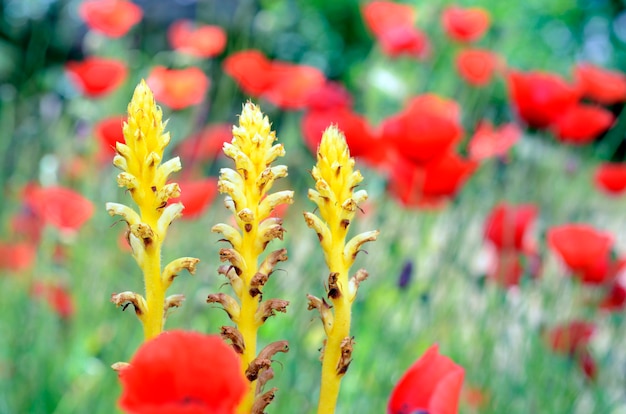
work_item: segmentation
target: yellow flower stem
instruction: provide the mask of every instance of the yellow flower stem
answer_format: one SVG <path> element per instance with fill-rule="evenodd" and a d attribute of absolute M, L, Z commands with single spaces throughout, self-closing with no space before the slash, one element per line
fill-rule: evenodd
<path fill-rule="evenodd" d="M 341 342 L 350 335 L 351 315 L 351 303 L 345 293 L 345 289 L 348 285 L 348 277 L 349 267 L 345 264 L 343 256 L 345 238 L 339 240 L 333 240 L 330 253 L 327 257 L 328 266 L 331 272 L 338 272 L 338 285 L 342 290 L 342 294 L 335 299 L 331 298 L 334 311 L 334 321 L 331 329 L 328 333 L 322 361 L 321 386 L 318 408 L 318 414 L 333 414 L 335 410 L 343 374 L 338 374 L 337 369 L 341 356 Z M 329 222 L 329 228 L 336 229 L 334 234 L 340 234 L 339 224 Z"/>
<path fill-rule="evenodd" d="M 243 231 L 242 249 L 241 253 L 246 264 L 246 268 L 242 273 L 241 277 L 243 282 L 244 289 L 240 298 L 240 315 L 237 323 L 237 327 L 243 337 L 245 348 L 242 356 L 244 372 L 257 355 L 257 335 L 259 326 L 256 320 L 256 313 L 259 305 L 260 295 L 253 297 L 249 294 L 250 290 L 251 281 L 257 270 L 259 253 L 255 251 L 254 247 L 257 236 L 258 220 L 256 220 L 256 211 L 250 232 Z M 256 381 L 252 381 L 249 385 L 248 391 L 244 399 L 237 409 L 240 414 L 246 414 L 250 413 L 255 399 Z M 257 205 L 258 202 L 253 195 L 252 191 L 248 191 L 248 198 L 252 207 Z"/>
<path fill-rule="evenodd" d="M 154 246 L 146 249 L 146 255 L 142 270 L 144 276 L 147 307 L 147 314 L 143 323 L 145 341 L 147 341 L 157 336 L 162 332 L 163 328 L 164 305 L 165 299 L 165 290 L 162 283 L 160 259 L 161 253 L 161 242 L 158 240 L 154 240 Z"/>

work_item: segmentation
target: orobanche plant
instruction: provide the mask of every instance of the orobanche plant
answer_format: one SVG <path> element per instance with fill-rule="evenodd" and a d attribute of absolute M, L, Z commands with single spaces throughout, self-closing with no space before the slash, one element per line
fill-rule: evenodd
<path fill-rule="evenodd" d="M 221 326 L 220 334 L 238 356 L 248 388 L 237 405 L 237 413 L 262 413 L 275 396 L 276 388 L 265 390 L 265 385 L 274 375 L 271 365 L 274 354 L 289 350 L 287 341 L 279 339 L 257 351 L 257 333 L 262 324 L 277 312 L 286 312 L 289 301 L 263 297 L 263 289 L 278 263 L 287 260 L 287 250 L 283 248 L 264 254 L 270 241 L 284 237 L 283 220 L 271 214 L 278 205 L 294 203 L 294 192 L 290 190 L 271 192 L 275 180 L 288 176 L 286 165 L 273 165 L 277 158 L 285 156 L 284 145 L 276 143 L 277 138 L 269 120 L 254 103 L 248 102 L 243 107 L 238 126 L 234 126 L 232 142 L 224 144 L 223 151 L 234 163 L 234 168 L 221 168 L 217 189 L 226 195 L 224 205 L 234 216 L 234 225 L 219 223 L 211 229 L 230 245 L 220 250 L 218 259 L 229 264 L 218 266 L 218 273 L 226 277 L 234 294 L 216 293 L 208 295 L 207 302 L 220 304 L 236 326 Z M 111 215 L 120 215 L 128 224 L 128 239 L 133 256 L 144 273 L 145 297 L 132 291 L 113 294 L 112 301 L 119 306 L 131 303 L 144 328 L 145 338 L 148 342 L 162 333 L 167 310 L 183 303 L 183 295 L 164 296 L 166 291 L 178 273 L 185 269 L 193 273 L 199 259 L 188 257 L 176 259 L 161 269 L 161 247 L 170 223 L 184 213 L 182 203 L 169 203 L 168 199 L 180 196 L 179 184 L 167 182 L 170 174 L 183 168 L 178 157 L 162 163 L 163 153 L 170 140 L 160 108 L 156 104 L 150 88 L 142 81 L 137 87 L 128 108 L 128 119 L 123 128 L 125 143 L 117 143 L 114 165 L 122 170 L 117 179 L 119 185 L 127 188 L 140 212 L 123 204 L 107 203 L 106 208 Z M 316 188 L 309 190 L 308 196 L 316 205 L 317 214 L 305 211 L 304 220 L 317 233 L 330 273 L 326 285 L 326 299 L 308 295 L 308 308 L 319 311 L 326 335 L 322 352 L 321 388 L 318 413 L 334 413 L 341 380 L 348 370 L 355 342 L 350 333 L 351 309 L 359 284 L 367 278 L 367 272 L 361 268 L 349 279 L 349 271 L 362 245 L 377 238 L 378 231 L 369 231 L 347 239 L 349 229 L 361 202 L 368 198 L 365 190 L 354 191 L 363 178 L 350 155 L 344 135 L 336 126 L 330 126 L 323 134 L 317 155 L 317 164 L 311 169 Z M 176 395 L 185 395 L 181 404 L 198 404 L 203 397 L 194 395 L 194 390 L 177 390 Z M 121 363 L 115 365 L 122 377 L 132 365 Z M 142 370 L 133 372 L 133 378 L 145 371 L 146 355 L 140 357 Z M 126 392 L 123 407 L 131 407 Z M 154 363 L 163 364 L 162 354 Z M 169 372 L 162 366 L 157 372 Z M 158 347 L 155 342 L 149 352 Z"/>

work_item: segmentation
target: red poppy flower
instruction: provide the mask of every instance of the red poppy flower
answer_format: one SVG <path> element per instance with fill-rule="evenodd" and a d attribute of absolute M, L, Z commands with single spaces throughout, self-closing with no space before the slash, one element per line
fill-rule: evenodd
<path fill-rule="evenodd" d="M 489 395 L 483 390 L 479 388 L 466 385 L 463 389 L 461 395 L 464 402 L 470 407 L 476 410 L 486 407 L 488 403 L 489 399 Z"/>
<path fill-rule="evenodd" d="M 601 104 L 609 105 L 626 101 L 626 75 L 621 72 L 606 69 L 587 63 L 580 63 L 575 67 L 574 74 L 576 81 L 584 96 Z"/>
<path fill-rule="evenodd" d="M 67 231 L 72 232 L 77 231 L 82 227 L 84 223 L 90 219 L 94 211 L 93 203 L 75 191 L 64 187 L 56 187 L 34 188 L 28 190 L 26 196 L 28 205 L 32 208 L 34 213 L 42 219 L 48 224 L 53 226 L 62 231 Z"/>
<path fill-rule="evenodd" d="M 521 258 L 522 254 L 514 250 L 502 250 L 495 253 L 487 273 L 487 278 L 492 281 L 505 288 L 516 286 L 518 286 L 524 273 L 524 269 Z"/>
<path fill-rule="evenodd" d="M 194 135 L 183 140 L 177 147 L 175 152 L 185 160 L 190 161 L 212 161 L 222 154 L 223 144 L 232 140 L 232 125 L 228 124 L 213 124 L 205 126 L 201 131 Z"/>
<path fill-rule="evenodd" d="M 66 64 L 66 69 L 70 78 L 78 89 L 84 94 L 89 97 L 95 98 L 104 96 L 112 92 L 120 86 L 125 80 L 128 74 L 128 70 L 124 62 L 114 59 L 95 57 L 89 57 L 82 61 L 71 61 Z"/>
<path fill-rule="evenodd" d="M 354 112 L 348 108 L 332 108 L 327 110 L 315 110 L 307 111 L 302 119 L 302 129 L 305 142 L 311 153 L 316 154 L 323 133 L 329 125 L 333 124 L 337 126 L 344 134 L 352 156 L 358 157 L 376 164 L 379 157 L 383 157 L 385 147 L 382 142 L 375 134 L 367 119 L 363 116 Z"/>
<path fill-rule="evenodd" d="M 618 163 L 603 163 L 597 167 L 594 177 L 595 184 L 599 189 L 611 195 L 620 195 L 626 188 L 626 164 Z"/>
<path fill-rule="evenodd" d="M 476 7 L 470 8 L 463 8 L 456 6 L 449 6 L 444 11 L 442 15 L 442 23 L 445 33 L 452 39 L 461 42 L 472 42 L 481 38 L 488 29 L 490 25 L 490 14 L 484 9 Z"/>
<path fill-rule="evenodd" d="M 577 103 L 579 99 L 579 90 L 566 82 L 559 75 L 543 72 L 528 72 L 510 71 L 508 75 L 508 83 L 510 98 L 520 117 L 531 127 L 542 128 L 549 126 L 566 110 Z"/>
<path fill-rule="evenodd" d="M 609 288 L 607 293 L 601 301 L 599 307 L 604 310 L 614 312 L 623 310 L 626 306 L 626 283 L 619 280 L 611 284 Z"/>
<path fill-rule="evenodd" d="M 127 118 L 125 115 L 119 115 L 106 118 L 95 124 L 94 131 L 99 143 L 98 159 L 102 162 L 112 162 L 113 158 L 116 153 L 116 143 L 119 142 L 124 143 L 125 139 L 123 133 L 123 124 Z"/>
<path fill-rule="evenodd" d="M 613 238 L 610 234 L 601 232 L 586 224 L 566 224 L 548 229 L 547 238 L 550 248 L 560 256 L 564 263 L 583 283 L 592 284 L 602 284 L 607 278 L 612 276 L 610 255 L 613 244 Z"/>
<path fill-rule="evenodd" d="M 194 219 L 200 216 L 209 206 L 217 194 L 217 180 L 214 178 L 206 178 L 201 180 L 191 181 L 182 181 L 178 182 L 181 189 L 181 196 L 175 199 L 171 199 L 171 202 L 181 202 L 185 206 L 182 217 L 185 219 Z"/>
<path fill-rule="evenodd" d="M 318 69 L 310 66 L 300 65 L 296 65 L 289 63 L 273 61 L 271 72 L 274 79 L 271 87 L 263 92 L 262 97 L 282 109 L 298 109 L 305 106 L 311 93 L 325 83 L 325 78 L 322 72 Z"/>
<path fill-rule="evenodd" d="M 35 244 L 28 242 L 20 242 L 12 243 L 0 241 L 0 270 L 5 270 L 15 272 L 19 272 L 31 268 L 35 261 L 37 249 Z"/>
<path fill-rule="evenodd" d="M 463 131 L 459 119 L 459 110 L 456 102 L 431 94 L 426 94 L 413 99 L 405 110 L 398 114 L 384 120 L 381 126 L 382 138 L 385 142 L 392 145 L 407 158 L 417 163 L 426 163 L 443 155 L 461 138 Z"/>
<path fill-rule="evenodd" d="M 391 171 L 389 179 L 389 191 L 404 207 L 416 207 L 435 208 L 439 207 L 449 199 L 453 197 L 477 167 L 477 163 L 463 159 L 454 153 L 449 153 L 444 156 L 427 164 L 417 164 L 401 157 L 396 160 Z"/>
<path fill-rule="evenodd" d="M 180 110 L 202 102 L 210 85 L 210 81 L 201 69 L 197 67 L 191 67 L 183 69 L 171 69 L 161 66 L 156 66 L 151 72 L 146 81 L 152 90 L 154 94 L 156 101 L 168 106 L 174 110 Z"/>
<path fill-rule="evenodd" d="M 412 26 L 399 26 L 386 31 L 377 38 L 380 43 L 383 52 L 390 57 L 395 57 L 404 55 L 411 56 L 422 59 L 427 57 L 431 49 L 429 39 L 425 33 Z"/>
<path fill-rule="evenodd" d="M 505 157 L 510 148 L 518 142 L 522 135 L 522 132 L 518 126 L 512 123 L 504 124 L 495 129 L 489 121 L 481 121 L 478 126 L 468 145 L 469 158 L 479 161 L 494 157 Z"/>
<path fill-rule="evenodd" d="M 381 45 L 383 52 L 392 57 L 403 55 L 415 56 L 421 58 L 426 56 L 430 48 L 429 41 L 425 34 L 414 27 L 416 16 L 416 12 L 414 8 L 409 5 L 395 3 L 387 1 L 373 1 L 364 5 L 362 11 L 366 26 L 370 29 Z"/>
<path fill-rule="evenodd" d="M 74 302 L 72 297 L 66 288 L 59 284 L 53 283 L 35 282 L 30 290 L 33 297 L 45 300 L 54 311 L 62 318 L 67 319 L 71 317 L 75 312 Z"/>
<path fill-rule="evenodd" d="M 573 355 L 579 352 L 588 345 L 596 329 L 595 325 L 590 322 L 580 320 L 576 320 L 565 324 L 554 327 L 547 334 L 547 340 L 552 350 L 558 353 Z"/>
<path fill-rule="evenodd" d="M 596 329 L 594 324 L 590 322 L 579 320 L 575 320 L 563 325 L 557 326 L 548 331 L 546 337 L 548 344 L 554 352 L 575 358 L 586 377 L 593 380 L 597 374 L 597 367 L 595 362 L 589 351 L 588 346 L 590 341 L 594 334 Z"/>
<path fill-rule="evenodd" d="M 508 250 L 521 251 L 528 247 L 525 243 L 528 229 L 532 226 L 536 218 L 538 211 L 537 207 L 531 204 L 513 205 L 505 203 L 501 203 L 493 208 L 485 223 L 484 237 L 494 245 L 499 250 Z"/>
<path fill-rule="evenodd" d="M 166 332 L 151 340 L 142 344 L 130 362 L 130 366 L 120 372 L 119 376 L 123 390 L 119 402 L 122 409 L 129 413 L 136 414 L 234 414 L 248 387 L 241 368 L 241 362 L 236 353 L 218 336 L 175 330 Z"/>
<path fill-rule="evenodd" d="M 362 12 L 366 25 L 377 37 L 382 35 L 389 30 L 399 26 L 413 26 L 417 16 L 415 8 L 407 4 L 401 4 L 390 1 L 371 1 L 363 5 Z"/>
<path fill-rule="evenodd" d="M 482 49 L 464 49 L 457 54 L 456 59 L 456 67 L 462 79 L 471 85 L 478 86 L 484 86 L 490 83 L 497 68 L 500 63 L 500 59 L 498 55 L 491 51 Z"/>
<path fill-rule="evenodd" d="M 449 358 L 438 353 L 438 345 L 433 345 L 408 369 L 396 385 L 391 394 L 387 409 L 387 414 L 401 414 L 419 412 L 426 412 L 440 414 L 454 414 L 458 413 L 459 400 L 464 377 L 464 369 Z"/>
<path fill-rule="evenodd" d="M 251 96 L 263 98 L 283 109 L 298 109 L 306 106 L 310 95 L 326 82 L 323 73 L 314 67 L 279 61 L 269 61 L 261 52 L 254 50 L 247 50 L 232 54 L 223 62 L 223 69 L 229 76 L 233 77 L 243 91 Z"/>
<path fill-rule="evenodd" d="M 348 108 L 352 107 L 352 98 L 348 90 L 341 83 L 332 81 L 327 81 L 320 87 L 310 93 L 307 100 L 306 107 L 310 110 L 325 110 L 335 108 Z"/>
<path fill-rule="evenodd" d="M 167 35 L 171 47 L 179 52 L 202 58 L 210 58 L 219 55 L 225 49 L 227 39 L 225 31 L 220 26 L 204 25 L 196 25 L 192 22 L 188 20 L 177 20 L 169 27 Z"/>
<path fill-rule="evenodd" d="M 272 87 L 274 81 L 272 73 L 272 63 L 267 59 L 263 53 L 257 50 L 246 50 L 230 54 L 223 62 L 223 70 L 235 80 L 244 93 L 254 96 L 260 96 L 263 92 Z"/>
<path fill-rule="evenodd" d="M 45 225 L 45 223 L 42 218 L 37 215 L 29 204 L 28 200 L 25 200 L 24 204 L 19 212 L 12 217 L 11 220 L 10 227 L 17 240 L 27 242 L 35 246 L 39 244 Z M 30 191 L 27 186 L 26 195 Z"/>
<path fill-rule="evenodd" d="M 123 0 L 87 0 L 79 5 L 79 15 L 91 29 L 113 38 L 124 36 L 130 29 L 140 21 L 143 15 L 142 9 L 132 2 Z"/>
<path fill-rule="evenodd" d="M 601 107 L 580 104 L 576 104 L 565 110 L 562 116 L 558 117 L 552 127 L 552 131 L 560 141 L 571 144 L 582 145 L 590 143 L 611 126 L 615 119 L 613 114 L 609 111 Z"/>

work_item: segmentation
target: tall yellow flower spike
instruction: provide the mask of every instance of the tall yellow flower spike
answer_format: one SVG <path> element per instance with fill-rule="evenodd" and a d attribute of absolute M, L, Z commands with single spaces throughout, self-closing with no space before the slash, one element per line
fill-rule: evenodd
<path fill-rule="evenodd" d="M 162 332 L 165 318 L 169 308 L 180 306 L 184 297 L 180 295 L 165 296 L 165 292 L 179 272 L 186 269 L 193 274 L 199 259 L 188 257 L 179 258 L 170 263 L 161 271 L 161 248 L 169 226 L 173 220 L 181 216 L 184 206 L 180 203 L 167 204 L 169 199 L 180 196 L 179 184 L 166 182 L 170 174 L 181 169 L 180 159 L 177 157 L 161 163 L 163 152 L 170 141 L 170 135 L 164 131 L 166 122 L 162 122 L 162 111 L 156 104 L 152 92 L 143 79 L 135 90 L 128 108 L 128 120 L 124 123 L 123 130 L 125 144 L 118 142 L 113 164 L 123 171 L 117 175 L 118 186 L 127 188 L 139 209 L 139 213 L 124 204 L 106 202 L 106 208 L 109 214 L 122 216 L 129 226 L 128 239 L 132 249 L 132 255 L 143 272 L 145 287 L 145 299 L 142 295 L 129 291 L 112 295 L 111 301 L 118 306 L 132 302 L 136 314 L 143 325 L 145 339 L 149 340 Z"/>
<path fill-rule="evenodd" d="M 233 142 L 224 144 L 223 152 L 235 162 L 235 169 L 221 168 L 218 184 L 218 190 L 229 195 L 225 198 L 225 207 L 234 214 L 238 229 L 222 223 L 213 226 L 212 231 L 221 234 L 232 247 L 220 249 L 220 259 L 231 263 L 220 267 L 219 272 L 227 277 L 238 300 L 224 293 L 208 295 L 207 302 L 221 304 L 237 328 L 222 326 L 222 336 L 231 341 L 234 349 L 241 354 L 246 376 L 250 382 L 249 392 L 239 408 L 240 413 L 261 413 L 274 396 L 275 388 L 263 393 L 264 384 L 274 375 L 270 366 L 272 356 L 277 352 L 287 352 L 287 341 L 278 341 L 268 345 L 257 354 L 257 331 L 267 318 L 278 312 L 286 312 L 287 301 L 279 299 L 268 299 L 262 302 L 262 290 L 277 263 L 288 259 L 285 248 L 270 252 L 259 266 L 259 258 L 271 240 L 283 237 L 282 219 L 269 216 L 277 205 L 293 203 L 293 191 L 286 190 L 268 194 L 276 179 L 287 176 L 287 167 L 283 165 L 270 166 L 278 157 L 285 155 L 283 144 L 274 144 L 276 137 L 268 119 L 255 104 L 248 102 L 244 106 L 239 119 L 239 126 L 233 127 Z"/>
<path fill-rule="evenodd" d="M 376 240 L 379 231 L 370 231 L 362 233 L 345 242 L 349 228 L 360 203 L 368 199 L 366 190 L 353 191 L 363 178 L 358 170 L 354 171 L 355 161 L 351 158 L 344 135 L 336 126 L 330 125 L 323 134 L 317 154 L 317 163 L 311 172 L 315 182 L 315 189 L 309 189 L 308 198 L 317 204 L 319 216 L 309 212 L 303 213 L 307 225 L 316 231 L 330 272 L 327 288 L 327 295 L 332 303 L 332 307 L 323 299 L 308 294 L 309 309 L 318 309 L 327 336 L 322 353 L 322 369 L 321 388 L 318 407 L 318 414 L 334 414 L 341 381 L 350 364 L 354 341 L 350 335 L 351 309 L 359 284 L 369 276 L 364 269 L 359 269 L 352 278 L 348 279 L 348 273 L 361 246 L 366 242 Z"/>

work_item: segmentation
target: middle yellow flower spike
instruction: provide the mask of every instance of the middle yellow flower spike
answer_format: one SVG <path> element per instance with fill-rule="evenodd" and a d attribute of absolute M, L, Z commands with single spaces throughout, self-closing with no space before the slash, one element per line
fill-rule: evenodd
<path fill-rule="evenodd" d="M 267 318 L 277 312 L 285 312 L 288 302 L 280 299 L 269 299 L 262 302 L 262 290 L 277 263 L 287 259 L 286 249 L 280 249 L 268 254 L 259 266 L 259 258 L 270 241 L 276 238 L 283 239 L 282 218 L 269 216 L 278 204 L 292 204 L 294 192 L 290 190 L 268 193 L 275 180 L 287 176 L 287 167 L 283 165 L 270 165 L 280 156 L 285 156 L 283 144 L 275 144 L 276 136 L 267 118 L 256 105 L 249 102 L 244 105 L 239 121 L 239 126 L 234 126 L 232 143 L 224 143 L 224 153 L 235 162 L 235 168 L 221 168 L 218 188 L 221 193 L 226 193 L 225 206 L 233 213 L 238 229 L 223 223 L 215 225 L 211 231 L 222 234 L 231 247 L 220 249 L 220 260 L 230 262 L 230 266 L 223 266 L 218 270 L 228 278 L 237 299 L 223 293 L 209 295 L 207 302 L 221 304 L 237 327 L 222 327 L 222 335 L 232 342 L 234 349 L 241 354 L 246 375 L 250 382 L 249 392 L 239 409 L 241 413 L 260 413 L 273 397 L 275 388 L 263 393 L 263 387 L 272 374 L 269 364 L 274 353 L 287 351 L 287 341 L 279 341 L 268 345 L 257 355 L 257 331 Z"/>
<path fill-rule="evenodd" d="M 180 159 L 177 157 L 162 163 L 163 153 L 170 140 L 170 135 L 164 131 L 166 125 L 162 120 L 162 110 L 156 105 L 152 92 L 143 80 L 135 90 L 128 108 L 128 118 L 123 127 L 125 143 L 117 143 L 113 164 L 123 171 L 118 174 L 117 180 L 120 187 L 126 187 L 139 209 L 139 214 L 130 207 L 120 203 L 106 203 L 108 214 L 122 216 L 129 226 L 128 239 L 132 248 L 133 256 L 143 272 L 146 297 L 133 292 L 124 292 L 113 295 L 111 300 L 119 306 L 128 302 L 132 303 L 143 326 L 145 339 L 151 339 L 162 331 L 167 309 L 179 306 L 183 299 L 182 295 L 176 295 L 166 298 L 164 294 L 178 273 L 186 268 L 192 274 L 199 259 L 189 257 L 185 257 L 174 260 L 161 271 L 161 247 L 171 222 L 181 216 L 184 206 L 180 203 L 167 204 L 169 199 L 180 196 L 179 184 L 174 183 L 166 184 L 169 175 L 181 169 Z"/>
<path fill-rule="evenodd" d="M 367 272 L 361 268 L 349 281 L 348 273 L 361 246 L 366 242 L 376 240 L 379 231 L 369 231 L 357 235 L 346 243 L 345 239 L 359 204 L 368 199 L 366 190 L 353 191 L 363 179 L 361 173 L 354 169 L 355 161 L 351 156 L 344 136 L 335 126 L 331 126 L 324 132 L 317 154 L 317 163 L 311 172 L 315 182 L 315 189 L 309 189 L 308 197 L 317 204 L 319 216 L 309 212 L 303 214 L 307 224 L 316 231 L 330 272 L 328 279 L 327 295 L 332 303 L 332 307 L 324 300 L 308 294 L 309 309 L 318 309 L 327 336 L 322 356 L 322 377 L 318 413 L 323 414 L 330 414 L 334 412 L 338 396 L 341 379 L 350 365 L 354 341 L 350 335 L 351 313 L 351 305 L 355 298 L 359 284 L 367 278 Z"/>

